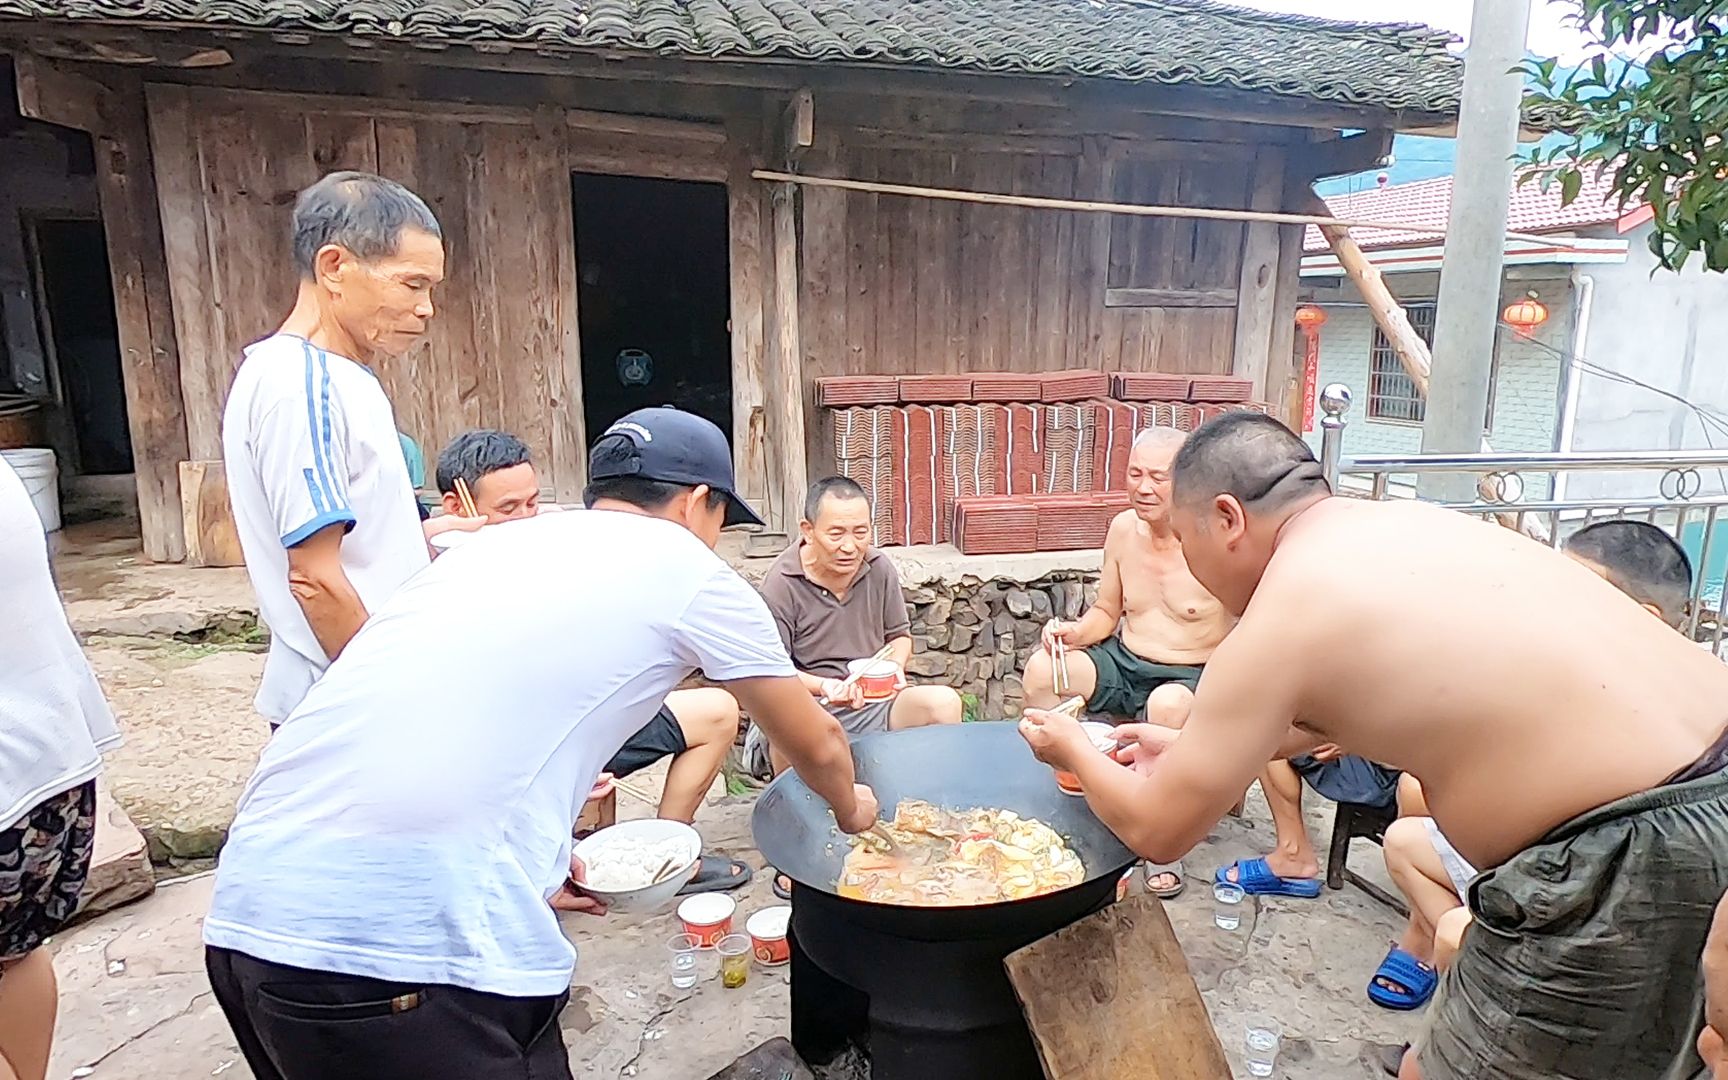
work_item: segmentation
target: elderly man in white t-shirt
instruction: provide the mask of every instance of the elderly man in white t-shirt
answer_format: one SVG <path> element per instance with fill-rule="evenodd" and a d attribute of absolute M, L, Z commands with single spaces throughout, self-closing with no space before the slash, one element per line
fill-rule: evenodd
<path fill-rule="evenodd" d="M 90 864 L 95 828 L 95 784 L 101 752 L 118 744 L 120 735 L 98 684 L 75 639 L 53 583 L 42 524 L 24 486 L 10 466 L 0 459 L 0 640 L 0 1077 L 40 1078 L 46 1074 L 57 1005 L 54 965 L 42 943 L 74 914 Z"/>
<path fill-rule="evenodd" d="M 277 333 L 248 347 L 230 390 L 223 421 L 224 456 L 237 533 L 272 643 L 255 707 L 274 727 L 283 720 L 381 602 L 428 562 L 427 536 L 449 528 L 477 528 L 479 523 L 451 516 L 422 525 L 390 402 L 370 367 L 400 355 L 421 338 L 433 313 L 431 291 L 444 277 L 444 255 L 439 225 L 423 201 L 397 183 L 369 174 L 344 171 L 327 176 L 298 195 L 293 214 L 293 255 L 300 280 L 295 306 Z"/>
<path fill-rule="evenodd" d="M 212 987 L 257 1080 L 495 1080 L 572 1075 L 556 1018 L 568 994 L 575 953 L 554 912 L 599 909 L 565 883 L 582 869 L 571 860 L 571 829 L 600 770 L 681 681 L 698 667 L 740 701 L 850 834 L 876 821 L 876 799 L 855 778 L 846 736 L 801 684 L 760 595 L 712 552 L 723 525 L 759 521 L 736 494 L 727 439 L 711 422 L 671 409 L 645 409 L 627 416 L 600 438 L 589 459 L 588 512 L 545 515 L 488 528 L 446 554 L 384 602 L 272 739 L 238 806 L 204 929 Z M 425 693 L 428 666 L 445 673 L 445 693 Z"/>

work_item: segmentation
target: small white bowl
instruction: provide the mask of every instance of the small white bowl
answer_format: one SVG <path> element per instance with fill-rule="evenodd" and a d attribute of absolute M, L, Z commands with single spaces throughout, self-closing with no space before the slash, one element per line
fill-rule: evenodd
<path fill-rule="evenodd" d="M 644 913 L 657 911 L 667 907 L 687 880 L 701 852 L 701 837 L 694 828 L 681 822 L 655 818 L 624 821 L 597 831 L 576 843 L 572 853 L 587 864 L 593 854 L 608 844 L 621 839 L 654 842 L 675 838 L 684 839 L 686 846 L 684 856 L 660 883 L 632 890 L 612 891 L 596 889 L 584 884 L 577 885 L 583 892 L 603 901 L 611 911 L 621 913 Z"/>

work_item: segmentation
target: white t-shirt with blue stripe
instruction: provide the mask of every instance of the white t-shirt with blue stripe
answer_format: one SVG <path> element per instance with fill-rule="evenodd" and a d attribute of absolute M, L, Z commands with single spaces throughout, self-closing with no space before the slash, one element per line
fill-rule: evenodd
<path fill-rule="evenodd" d="M 239 539 L 271 643 L 256 707 L 269 721 L 285 720 L 329 663 L 288 584 L 287 550 L 329 525 L 344 524 L 349 530 L 340 547 L 344 570 L 369 611 L 374 610 L 429 559 L 391 406 L 374 374 L 352 360 L 320 349 L 293 335 L 277 334 L 247 348 L 226 404 L 222 430 L 228 488 Z"/>

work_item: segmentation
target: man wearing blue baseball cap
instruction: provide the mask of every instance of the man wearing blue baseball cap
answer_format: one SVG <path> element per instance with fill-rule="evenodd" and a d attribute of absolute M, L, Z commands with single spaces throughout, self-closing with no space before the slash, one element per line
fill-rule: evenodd
<path fill-rule="evenodd" d="M 544 515 L 481 531 L 407 582 L 376 611 L 273 738 L 242 798 L 221 861 L 204 935 L 212 987 L 258 1080 L 407 1080 L 430 1076 L 567 1078 L 572 1076 L 556 1017 L 567 997 L 575 956 L 555 912 L 603 913 L 598 903 L 567 883 L 583 873 L 571 855 L 571 829 L 601 768 L 683 679 L 699 668 L 741 702 L 852 834 L 876 821 L 876 797 L 856 781 L 845 734 L 801 685 L 761 597 L 712 551 L 724 525 L 760 520 L 736 494 L 729 447 L 711 422 L 670 408 L 632 412 L 601 436 L 591 450 L 586 512 Z M 464 691 L 429 697 L 422 692 L 427 662 L 468 681 Z"/>

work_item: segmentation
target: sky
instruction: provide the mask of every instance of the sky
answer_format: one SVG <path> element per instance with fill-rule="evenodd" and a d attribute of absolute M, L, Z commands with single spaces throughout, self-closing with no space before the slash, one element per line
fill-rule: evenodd
<path fill-rule="evenodd" d="M 1473 0 L 1228 0 L 1238 5 L 1272 11 L 1295 13 L 1338 19 L 1383 22 L 1421 22 L 1456 34 L 1468 40 Z M 1576 60 L 1583 52 L 1583 41 L 1578 32 L 1567 24 L 1567 15 L 1577 9 L 1563 0 L 1532 0 L 1531 22 L 1527 45 L 1530 52 L 1546 56 L 1558 56 L 1565 60 Z"/>

